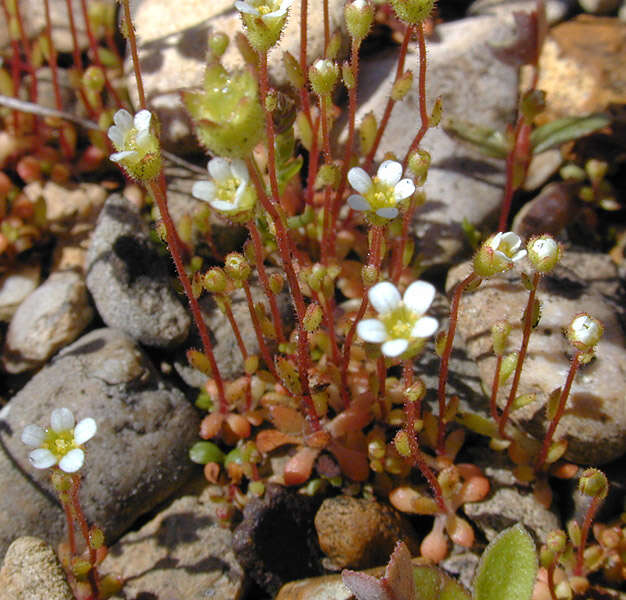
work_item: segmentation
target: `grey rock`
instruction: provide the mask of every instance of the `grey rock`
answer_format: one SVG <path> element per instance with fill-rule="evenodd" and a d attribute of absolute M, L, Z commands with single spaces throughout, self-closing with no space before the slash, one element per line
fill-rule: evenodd
<path fill-rule="evenodd" d="M 593 362 L 581 367 L 574 381 L 563 416 L 556 430 L 555 439 L 565 439 L 569 442 L 565 458 L 580 464 L 602 464 L 618 458 L 626 452 L 626 406 L 623 383 L 626 372 L 626 348 L 623 326 L 623 300 L 619 294 L 619 281 L 616 268 L 608 256 L 566 248 L 561 263 L 554 272 L 543 277 L 536 294 L 542 305 L 542 318 L 531 337 L 518 393 L 537 393 L 536 401 L 512 413 L 512 422 L 538 440 L 543 440 L 548 424 L 545 405 L 550 393 L 564 384 L 570 365 L 573 349 L 561 332 L 568 327 L 575 316 L 584 311 L 601 320 L 605 328 Z M 490 327 L 498 319 L 506 319 L 513 324 L 508 351 L 519 349 L 521 338 L 520 320 L 526 305 L 528 293 L 523 287 L 516 271 L 486 281 L 475 291 L 462 298 L 458 324 L 458 346 L 464 343 L 469 355 L 476 360 L 485 389 L 491 389 L 495 359 L 492 353 Z M 469 265 L 464 264 L 450 271 L 447 284 L 448 290 L 469 272 Z M 502 388 L 498 398 L 500 408 L 505 404 L 510 383 Z"/>
<path fill-rule="evenodd" d="M 49 472 L 33 469 L 28 460 L 28 448 L 19 440 L 24 427 L 32 422 L 47 427 L 53 408 L 69 407 L 79 419 L 93 417 L 98 425 L 98 433 L 86 446 L 86 463 L 82 470 L 81 501 L 88 521 L 101 527 L 108 543 L 113 542 L 140 516 L 168 497 L 185 481 L 192 469 L 187 452 L 197 436 L 199 416 L 180 391 L 169 386 L 160 378 L 147 357 L 126 333 L 110 329 L 99 329 L 89 333 L 61 351 L 51 363 L 31 379 L 25 387 L 9 401 L 0 414 L 0 478 L 3 482 L 3 493 L 0 497 L 0 554 L 4 551 L 12 539 L 21 535 L 38 535 L 55 544 L 64 537 L 64 518 L 51 485 Z"/>
<path fill-rule="evenodd" d="M 121 329 L 138 341 L 148 346 L 173 347 L 183 342 L 188 335 L 191 319 L 172 288 L 168 268 L 168 258 L 160 255 L 150 240 L 148 227 L 130 202 L 118 194 L 108 199 L 103 209 L 94 232 L 86 259 L 87 285 L 102 319 L 108 326 Z"/>
<path fill-rule="evenodd" d="M 67 581 L 62 567 L 53 549 L 43 541 L 34 537 L 19 537 L 8 547 L 0 573 L 0 600 L 74 600 L 74 595 Z"/>
<path fill-rule="evenodd" d="M 537 5 L 536 0 L 475 0 L 468 9 L 467 14 L 471 16 L 488 15 L 511 15 L 516 12 L 531 12 L 535 10 Z M 576 0 L 548 0 L 545 3 L 547 22 L 551 25 L 561 21 L 576 7 Z"/>
<path fill-rule="evenodd" d="M 504 179 L 504 162 L 485 158 L 477 151 L 451 137 L 440 127 L 428 130 L 420 146 L 431 154 L 432 162 L 425 185 L 426 203 L 416 211 L 413 231 L 419 240 L 415 251 L 422 253 L 424 266 L 444 267 L 470 251 L 465 245 L 461 225 L 464 218 L 480 228 L 490 226 L 495 220 L 502 198 Z M 517 100 L 517 71 L 498 61 L 487 45 L 487 41 L 501 41 L 512 35 L 511 25 L 505 18 L 486 16 L 447 23 L 437 27 L 435 39 L 427 43 L 428 63 L 426 85 L 428 111 L 438 96 L 442 98 L 444 119 L 456 118 L 503 130 L 514 117 Z M 411 45 L 405 68 L 414 70 L 414 86 L 401 103 L 396 104 L 375 159 L 381 161 L 385 153 L 391 152 L 400 158 L 404 156 L 419 128 L 419 104 L 417 68 L 417 50 Z M 395 73 L 397 52 L 378 53 L 373 59 L 363 61 L 360 76 L 359 98 L 362 103 L 357 112 L 357 122 L 372 110 L 379 119 L 386 105 Z"/>
<path fill-rule="evenodd" d="M 42 365 L 59 349 L 74 341 L 86 328 L 92 320 L 94 312 L 89 303 L 86 285 L 83 276 L 72 271 L 54 273 L 20 305 L 10 323 L 2 355 L 3 368 L 10 373 L 18 373 L 36 368 Z"/>
<path fill-rule="evenodd" d="M 41 264 L 24 264 L 26 265 L 17 266 L 16 269 L 0 276 L 0 321 L 6 322 L 10 321 L 20 304 L 30 293 L 34 291 L 39 283 L 41 271 Z"/>
<path fill-rule="evenodd" d="M 191 123 L 184 109 L 178 93 L 178 89 L 201 86 L 207 59 L 209 34 L 220 31 L 226 33 L 232 40 L 237 32 L 243 31 L 241 20 L 232 0 L 214 0 L 210 3 L 199 0 L 185 0 L 174 3 L 164 0 L 144 0 L 135 10 L 134 19 L 139 41 L 139 54 L 145 90 L 150 110 L 155 110 L 161 123 L 161 142 L 165 148 L 181 154 L 200 150 L 194 136 Z M 277 84 L 284 84 L 286 80 L 282 59 L 283 51 L 287 50 L 298 57 L 300 36 L 300 2 L 294 2 L 278 48 L 269 53 L 269 74 Z M 309 3 L 307 49 L 310 62 L 322 56 L 324 35 L 321 5 Z M 331 30 L 339 30 L 343 22 L 344 0 L 329 0 Z M 233 41 L 221 60 L 228 68 L 243 67 L 243 61 Z M 135 83 L 131 77 L 129 87 L 133 101 L 137 105 L 137 95 Z M 132 74 L 130 58 L 126 66 L 126 72 Z"/>
<path fill-rule="evenodd" d="M 101 568 L 102 573 L 116 573 L 126 580 L 122 595 L 114 595 L 113 599 L 149 597 L 155 600 L 210 598 L 214 600 L 238 600 L 245 590 L 246 579 L 243 571 L 235 559 L 232 547 L 232 534 L 230 530 L 221 526 L 216 516 L 217 504 L 210 499 L 210 495 L 216 491 L 205 484 L 199 489 L 186 489 L 170 504 L 139 529 L 124 535 L 111 549 Z"/>

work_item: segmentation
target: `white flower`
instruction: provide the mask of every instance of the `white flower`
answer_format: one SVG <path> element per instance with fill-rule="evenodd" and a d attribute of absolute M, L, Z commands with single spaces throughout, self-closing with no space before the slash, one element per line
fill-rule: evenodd
<path fill-rule="evenodd" d="M 249 173 L 245 162 L 239 159 L 234 159 L 230 162 L 224 158 L 218 157 L 209 161 L 207 168 L 213 180 L 196 182 L 192 189 L 192 195 L 196 198 L 207 202 L 216 210 L 229 216 L 248 211 L 253 208 L 256 198 L 255 189 L 249 185 Z"/>
<path fill-rule="evenodd" d="M 599 341 L 603 334 L 603 324 L 598 320 L 585 313 L 583 313 L 574 318 L 570 326 L 568 332 L 568 337 L 571 343 L 579 349 L 584 351 L 592 349 Z"/>
<path fill-rule="evenodd" d="M 113 117 L 115 125 L 111 126 L 108 131 L 108 137 L 113 143 L 118 152 L 111 154 L 110 159 L 116 163 L 128 158 L 139 158 L 143 149 L 148 147 L 151 143 L 150 123 L 152 115 L 148 110 L 142 110 L 137 113 L 134 118 L 129 112 L 124 109 L 120 109 Z"/>
<path fill-rule="evenodd" d="M 375 285 L 370 289 L 368 295 L 370 303 L 378 313 L 378 318 L 362 320 L 357 327 L 357 332 L 360 338 L 367 342 L 374 343 L 382 343 L 381 351 L 385 356 L 396 357 L 405 352 L 413 341 L 426 338 L 434 334 L 438 327 L 437 319 L 424 315 L 432 303 L 435 293 L 435 288 L 429 283 L 422 281 L 415 281 L 407 289 L 402 298 L 396 286 L 389 282 L 382 282 Z"/>
<path fill-rule="evenodd" d="M 75 427 L 75 421 L 72 412 L 66 408 L 54 409 L 51 415 L 51 427 L 45 430 L 37 425 L 28 425 L 24 428 L 21 438 L 22 442 L 35 449 L 30 452 L 29 457 L 30 462 L 35 468 L 42 469 L 49 468 L 57 464 L 63 472 L 72 473 L 78 471 L 84 463 L 84 452 L 81 446 L 94 436 L 97 430 L 97 425 L 93 418 L 82 419 Z"/>
<path fill-rule="evenodd" d="M 234 4 L 236 9 L 240 12 L 245 14 L 249 14 L 263 19 L 270 18 L 282 17 L 286 15 L 288 9 L 294 1 L 292 0 L 245 0 L 247 1 L 237 0 Z"/>
<path fill-rule="evenodd" d="M 359 167 L 351 168 L 348 173 L 349 184 L 359 193 L 349 196 L 348 203 L 353 210 L 370 212 L 383 219 L 394 219 L 399 212 L 397 207 L 398 203 L 412 196 L 415 191 L 415 185 L 411 179 L 402 179 L 402 164 L 392 160 L 386 160 L 380 166 L 376 175 L 372 180 L 365 170 Z"/>

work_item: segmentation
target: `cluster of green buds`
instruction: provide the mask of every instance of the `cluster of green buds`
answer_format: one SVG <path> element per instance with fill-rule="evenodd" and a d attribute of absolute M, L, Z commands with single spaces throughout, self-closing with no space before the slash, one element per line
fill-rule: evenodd
<path fill-rule="evenodd" d="M 210 64 L 206 69 L 203 89 L 199 91 L 185 91 L 181 93 L 183 102 L 195 124 L 196 134 L 200 142 L 208 151 L 217 156 L 231 158 L 244 158 L 248 157 L 263 135 L 265 118 L 259 99 L 258 83 L 249 71 L 230 73 L 220 64 Z"/>

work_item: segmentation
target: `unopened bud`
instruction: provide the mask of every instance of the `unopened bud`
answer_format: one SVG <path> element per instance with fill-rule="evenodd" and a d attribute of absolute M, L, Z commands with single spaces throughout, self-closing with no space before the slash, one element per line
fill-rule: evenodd
<path fill-rule="evenodd" d="M 226 256 L 224 269 L 227 275 L 234 281 L 246 281 L 250 276 L 251 272 L 251 268 L 249 263 L 245 256 L 238 252 L 232 252 Z"/>
<path fill-rule="evenodd" d="M 532 238 L 527 245 L 528 257 L 535 271 L 542 273 L 550 272 L 556 265 L 560 258 L 560 246 L 551 235 L 543 235 L 541 236 Z"/>
<path fill-rule="evenodd" d="M 416 184 L 421 185 L 425 182 L 431 162 L 431 156 L 429 151 L 419 149 L 410 153 L 408 161 L 408 166 L 415 175 L 416 177 Z"/>
<path fill-rule="evenodd" d="M 603 472 L 594 468 L 587 468 L 582 474 L 579 480 L 578 488 L 581 493 L 596 498 L 605 499 L 608 493 L 608 480 Z"/>
<path fill-rule="evenodd" d="M 339 69 L 336 63 L 327 59 L 319 59 L 309 68 L 309 77 L 313 91 L 319 96 L 323 96 L 330 95 L 337 82 L 339 74 Z"/>
<path fill-rule="evenodd" d="M 407 458 L 411 456 L 411 452 L 408 435 L 405 430 L 401 430 L 397 432 L 394 438 L 394 445 L 396 450 L 400 456 Z"/>
<path fill-rule="evenodd" d="M 101 548 L 104 544 L 104 535 L 103 530 L 95 526 L 92 526 L 89 532 L 89 544 L 92 549 L 97 549 Z"/>
<path fill-rule="evenodd" d="M 371 4 L 365 0 L 357 0 L 346 5 L 344 12 L 346 26 L 350 35 L 354 41 L 361 42 L 368 34 L 372 24 L 374 16 L 374 10 Z"/>
<path fill-rule="evenodd" d="M 399 19 L 409 24 L 417 24 L 423 22 L 431 13 L 434 6 L 435 0 L 391 0 L 391 4 L 395 12 Z"/>
<path fill-rule="evenodd" d="M 567 331 L 567 336 L 570 342 L 578 349 L 582 351 L 586 351 L 590 350 L 598 343 L 602 336 L 604 327 L 600 321 L 592 317 L 586 313 L 582 313 L 574 318 Z"/>
<path fill-rule="evenodd" d="M 279 294 L 282 292 L 284 285 L 284 279 L 282 275 L 278 273 L 272 273 L 269 277 L 269 286 L 271 291 L 275 294 Z"/>
<path fill-rule="evenodd" d="M 204 276 L 203 281 L 203 285 L 206 290 L 211 293 L 222 293 L 225 291 L 227 282 L 226 276 L 223 270 L 218 267 L 212 267 Z"/>
<path fill-rule="evenodd" d="M 216 32 L 209 35 L 208 42 L 211 52 L 216 58 L 220 58 L 226 50 L 230 41 L 228 36 L 223 32 Z"/>
<path fill-rule="evenodd" d="M 378 269 L 372 265 L 367 265 L 362 267 L 361 272 L 361 276 L 363 283 L 366 287 L 370 287 L 376 283 L 378 279 L 379 273 Z"/>
<path fill-rule="evenodd" d="M 554 530 L 549 533 L 546 540 L 546 544 L 549 549 L 554 552 L 562 552 L 565 550 L 567 543 L 567 537 L 564 531 L 560 530 Z"/>

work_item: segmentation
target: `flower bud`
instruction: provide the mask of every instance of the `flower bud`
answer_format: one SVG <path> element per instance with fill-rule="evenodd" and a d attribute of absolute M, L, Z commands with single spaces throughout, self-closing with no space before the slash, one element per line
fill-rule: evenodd
<path fill-rule="evenodd" d="M 534 237 L 527 243 L 528 256 L 533 268 L 540 273 L 545 273 L 551 271 L 559 261 L 561 253 L 559 244 L 555 241 L 553 237 L 549 235 L 543 235 L 538 237 Z"/>
<path fill-rule="evenodd" d="M 247 280 L 250 277 L 251 269 L 250 265 L 244 256 L 240 253 L 236 252 L 232 252 L 226 256 L 224 269 L 227 275 L 233 280 L 239 282 Z"/>
<path fill-rule="evenodd" d="M 104 544 L 104 535 L 103 530 L 95 526 L 92 526 L 89 532 L 89 546 L 93 549 L 97 549 L 101 548 Z"/>
<path fill-rule="evenodd" d="M 597 469 L 593 468 L 587 468 L 582 474 L 579 480 L 578 488 L 581 493 L 596 498 L 605 499 L 608 493 L 608 481 L 604 473 Z"/>
<path fill-rule="evenodd" d="M 105 84 L 105 77 L 102 69 L 96 66 L 92 65 L 85 70 L 83 74 L 82 81 L 83 85 L 90 90 L 98 93 L 101 92 Z"/>
<path fill-rule="evenodd" d="M 293 0 L 237 0 L 234 7 L 239 11 L 246 30 L 246 35 L 250 43 L 257 52 L 266 52 L 277 43 L 285 25 L 287 16 L 287 11 Z"/>
<path fill-rule="evenodd" d="M 229 44 L 229 37 L 225 33 L 220 31 L 221 32 L 216 32 L 209 35 L 208 43 L 212 54 L 217 58 L 220 58 L 225 52 Z"/>
<path fill-rule="evenodd" d="M 554 530 L 549 533 L 546 540 L 546 544 L 552 552 L 562 552 L 565 550 L 567 543 L 567 537 L 564 531 L 560 530 Z"/>
<path fill-rule="evenodd" d="M 270 289 L 274 294 L 278 294 L 282 292 L 284 285 L 284 279 L 282 275 L 278 273 L 272 273 L 269 277 L 269 285 Z"/>
<path fill-rule="evenodd" d="M 586 313 L 582 313 L 574 318 L 567 331 L 567 336 L 570 342 L 578 349 L 582 351 L 586 351 L 590 350 L 598 343 L 602 336 L 604 327 L 601 322 Z"/>
<path fill-rule="evenodd" d="M 374 16 L 374 10 L 371 4 L 365 0 L 355 0 L 354 2 L 347 4 L 344 10 L 344 15 L 348 31 L 353 40 L 360 43 L 368 34 L 372 24 Z"/>
<path fill-rule="evenodd" d="M 319 59 L 309 68 L 309 77 L 313 91 L 319 96 L 330 95 L 337 82 L 339 75 L 339 69 L 336 63 L 327 59 Z"/>
<path fill-rule="evenodd" d="M 361 272 L 361 277 L 364 285 L 368 287 L 373 285 L 377 282 L 379 274 L 378 270 L 375 266 L 371 265 L 367 265 L 362 267 Z"/>
<path fill-rule="evenodd" d="M 226 276 L 223 270 L 218 267 L 213 267 L 203 276 L 203 286 L 209 293 L 222 293 L 225 291 L 227 282 Z"/>
<path fill-rule="evenodd" d="M 403 429 L 397 432 L 394 438 L 394 445 L 396 450 L 400 456 L 407 458 L 411 456 L 411 453 L 408 435 Z"/>
<path fill-rule="evenodd" d="M 419 149 L 410 153 L 408 161 L 408 166 L 415 175 L 416 177 L 416 184 L 421 185 L 425 182 L 431 162 L 431 156 L 429 151 Z"/>
<path fill-rule="evenodd" d="M 418 24 L 425 20 L 431 13 L 434 6 L 435 0 L 390 0 L 395 13 L 399 19 L 409 24 Z"/>

